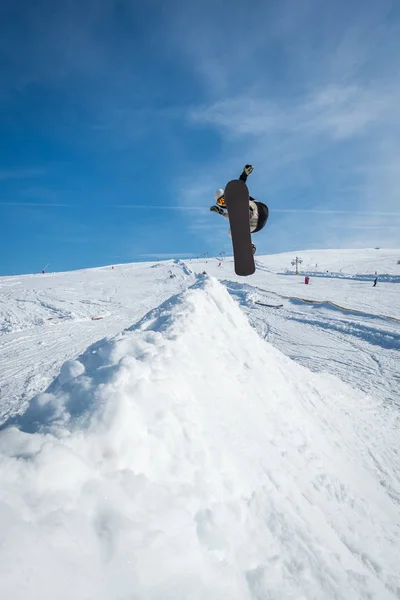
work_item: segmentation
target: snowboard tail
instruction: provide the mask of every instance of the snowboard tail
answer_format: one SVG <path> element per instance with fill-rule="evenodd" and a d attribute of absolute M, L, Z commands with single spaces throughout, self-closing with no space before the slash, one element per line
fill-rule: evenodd
<path fill-rule="evenodd" d="M 255 266 L 250 229 L 249 198 L 249 193 L 246 184 L 240 180 L 232 180 L 226 185 L 224 197 L 227 207 L 230 225 L 233 248 L 235 273 L 240 276 L 249 276 L 255 272 Z"/>

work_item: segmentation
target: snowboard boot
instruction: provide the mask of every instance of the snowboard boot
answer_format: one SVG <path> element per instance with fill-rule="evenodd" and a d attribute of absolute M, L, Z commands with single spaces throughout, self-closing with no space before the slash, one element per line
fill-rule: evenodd
<path fill-rule="evenodd" d="M 248 175 L 254 170 L 254 166 L 252 165 L 245 165 L 243 169 L 243 171 L 239 178 L 239 179 L 245 183 L 246 183 Z"/>
<path fill-rule="evenodd" d="M 254 166 L 252 165 L 245 165 L 243 171 L 247 176 L 251 174 L 251 173 L 254 169 Z"/>

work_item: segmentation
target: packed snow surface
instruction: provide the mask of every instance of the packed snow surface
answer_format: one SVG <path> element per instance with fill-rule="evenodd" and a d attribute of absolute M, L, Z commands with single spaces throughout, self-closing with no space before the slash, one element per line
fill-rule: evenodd
<path fill-rule="evenodd" d="M 6 599 L 59 600 L 175 600 L 369 599 L 400 598 L 400 493 L 399 434 L 400 264 L 400 250 L 302 251 L 302 271 L 311 273 L 311 285 L 304 285 L 304 275 L 294 276 L 290 254 L 257 258 L 257 273 L 249 278 L 236 278 L 230 258 L 126 265 L 66 273 L 0 278 L 0 597 Z M 376 288 L 371 284 L 379 270 Z"/>

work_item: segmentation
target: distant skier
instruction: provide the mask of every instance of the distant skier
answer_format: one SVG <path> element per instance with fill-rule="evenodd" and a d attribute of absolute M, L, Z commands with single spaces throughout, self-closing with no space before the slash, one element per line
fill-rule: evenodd
<path fill-rule="evenodd" d="M 268 219 L 269 213 L 268 207 L 263 203 L 256 201 L 253 197 L 249 196 L 249 209 L 250 231 L 251 233 L 255 233 L 261 230 L 265 225 Z M 224 189 L 218 189 L 214 195 L 216 205 L 210 207 L 210 211 L 215 212 L 223 216 L 224 218 L 229 219 L 228 213 L 224 197 Z M 254 170 L 254 165 L 245 165 L 242 173 L 239 178 L 241 180 L 246 183 L 248 175 Z M 254 254 L 256 250 L 255 244 L 252 244 Z"/>
<path fill-rule="evenodd" d="M 375 277 L 373 285 L 374 288 L 377 284 L 378 278 L 379 277 Z"/>

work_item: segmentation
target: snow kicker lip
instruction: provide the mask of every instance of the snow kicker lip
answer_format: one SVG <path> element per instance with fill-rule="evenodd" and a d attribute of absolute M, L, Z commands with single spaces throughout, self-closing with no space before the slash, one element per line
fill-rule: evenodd
<path fill-rule="evenodd" d="M 0 431 L 14 426 L 27 433 L 46 432 L 53 432 L 62 427 L 73 429 L 77 426 L 86 429 L 97 409 L 98 396 L 94 386 L 99 389 L 111 383 L 119 368 L 125 352 L 139 362 L 150 359 L 153 351 L 146 353 L 152 344 L 156 350 L 161 338 L 165 341 L 175 341 L 189 328 L 195 314 L 202 311 L 201 305 L 210 301 L 219 310 L 225 313 L 227 304 L 232 301 L 232 308 L 237 308 L 234 302 L 229 296 L 223 302 L 219 297 L 223 288 L 215 279 L 202 275 L 197 275 L 195 283 L 182 292 L 175 294 L 145 315 L 135 324 L 110 338 L 104 338 L 92 345 L 75 360 L 68 360 L 62 365 L 60 373 L 43 393 L 37 395 L 32 398 L 25 413 L 11 417 L 0 426 Z M 138 336 L 136 341 L 131 339 L 132 334 Z M 239 313 L 238 317 L 246 320 L 245 316 Z M 144 351 L 139 350 L 143 345 Z"/>
<path fill-rule="evenodd" d="M 152 310 L 134 326 L 89 348 L 77 361 L 68 361 L 36 414 L 39 424 L 30 436 L 13 428 L 0 433 L 1 524 L 0 585 L 2 597 L 27 598 L 34 588 L 47 600 L 66 590 L 62 598 L 113 598 L 117 589 L 119 598 L 210 598 L 214 600 L 277 597 L 347 598 L 349 589 L 358 597 L 395 598 L 397 555 L 392 551 L 399 522 L 395 470 L 390 461 L 390 436 L 376 412 L 369 419 L 357 403 L 367 398 L 334 378 L 317 375 L 296 364 L 259 338 L 234 300 L 216 280 L 199 277 L 195 285 Z M 353 400 L 357 413 L 353 418 L 348 408 Z M 345 411 L 337 406 L 345 401 Z"/>

